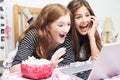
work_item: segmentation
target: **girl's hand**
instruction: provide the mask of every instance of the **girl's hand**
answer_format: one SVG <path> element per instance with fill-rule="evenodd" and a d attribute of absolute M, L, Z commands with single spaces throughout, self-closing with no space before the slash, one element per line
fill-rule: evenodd
<path fill-rule="evenodd" d="M 96 31 L 98 26 L 98 21 L 96 17 L 95 16 L 91 16 L 91 25 L 89 26 L 91 26 L 88 32 L 88 34 L 89 38 L 94 37 Z"/>
<path fill-rule="evenodd" d="M 58 63 L 62 61 L 63 59 L 64 58 L 59 58 L 66 53 L 66 48 L 63 47 L 63 48 L 58 49 L 53 55 L 51 59 L 51 60 L 55 67 L 58 67 Z"/>

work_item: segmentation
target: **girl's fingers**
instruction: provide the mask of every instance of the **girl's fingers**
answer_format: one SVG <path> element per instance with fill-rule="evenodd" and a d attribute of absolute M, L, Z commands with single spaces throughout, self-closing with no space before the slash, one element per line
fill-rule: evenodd
<path fill-rule="evenodd" d="M 60 63 L 63 59 L 64 58 L 59 58 L 66 53 L 66 48 L 61 48 L 57 50 L 53 55 L 51 59 L 51 60 L 55 67 L 59 66 L 58 65 L 58 63 Z"/>
<path fill-rule="evenodd" d="M 59 58 L 61 59 L 57 60 L 57 63 L 61 63 L 59 62 L 63 61 L 63 58 Z"/>
<path fill-rule="evenodd" d="M 58 59 L 60 60 L 52 60 L 52 62 L 54 65 L 54 67 L 58 67 L 58 62 L 59 64 L 62 60 L 63 62 L 63 58 Z"/>
<path fill-rule="evenodd" d="M 61 48 L 59 49 L 54 53 L 53 57 L 56 57 L 58 59 L 63 55 L 66 53 L 66 48 Z"/>

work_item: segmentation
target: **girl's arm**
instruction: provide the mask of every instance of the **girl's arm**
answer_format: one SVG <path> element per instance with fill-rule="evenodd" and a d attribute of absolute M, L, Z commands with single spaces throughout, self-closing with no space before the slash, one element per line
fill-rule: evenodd
<path fill-rule="evenodd" d="M 17 72 L 21 71 L 20 64 L 17 64 L 15 65 L 10 68 L 10 72 L 13 73 L 13 72 Z"/>
<path fill-rule="evenodd" d="M 89 30 L 88 35 L 90 43 L 91 53 L 91 58 L 92 60 L 96 60 L 100 51 L 99 50 L 96 44 L 95 37 L 95 33 L 97 29 L 98 25 L 98 22 L 95 16 L 91 16 L 91 20 L 93 24 L 92 25 L 92 26 Z"/>

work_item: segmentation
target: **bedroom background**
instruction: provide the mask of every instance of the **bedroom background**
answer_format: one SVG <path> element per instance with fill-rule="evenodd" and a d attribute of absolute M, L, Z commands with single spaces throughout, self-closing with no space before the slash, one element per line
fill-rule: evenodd
<path fill-rule="evenodd" d="M 112 19 L 113 25 L 115 29 L 114 34 L 115 34 L 119 33 L 118 37 L 117 38 L 117 42 L 120 42 L 120 5 L 119 6 L 120 0 L 88 0 L 88 1 L 90 4 L 98 19 L 99 23 L 99 30 L 102 31 L 105 19 L 107 18 L 105 17 L 110 17 Z M 16 4 L 27 6 L 36 7 L 41 7 L 41 8 L 45 6 L 47 4 L 54 3 L 58 3 L 62 4 L 66 6 L 71 0 L 4 0 L 4 4 L 6 5 L 4 5 L 6 8 L 6 13 L 8 17 L 7 16 L 8 22 L 7 24 L 10 28 L 9 37 L 10 38 L 6 40 L 6 51 L 5 49 L 6 54 L 15 49 L 14 42 L 14 26 L 13 21 L 14 17 L 13 12 L 13 5 Z"/>

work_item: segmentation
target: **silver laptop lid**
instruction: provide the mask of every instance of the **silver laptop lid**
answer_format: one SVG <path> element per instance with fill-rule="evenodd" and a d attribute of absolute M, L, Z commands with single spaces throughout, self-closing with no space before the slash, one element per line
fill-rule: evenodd
<path fill-rule="evenodd" d="M 120 74 L 120 43 L 114 43 L 112 44 L 104 45 L 98 58 L 98 59 L 94 65 L 94 66 L 89 76 L 88 80 L 102 80 L 106 78 L 115 76 L 116 75 Z"/>

